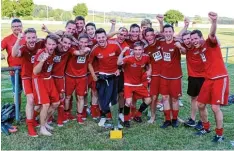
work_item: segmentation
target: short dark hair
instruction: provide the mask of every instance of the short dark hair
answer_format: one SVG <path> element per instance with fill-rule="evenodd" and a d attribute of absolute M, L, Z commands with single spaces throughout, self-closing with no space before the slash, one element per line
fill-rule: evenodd
<path fill-rule="evenodd" d="M 104 33 L 106 36 L 106 31 L 102 28 L 100 28 L 95 31 L 95 35 L 102 33 Z"/>
<path fill-rule="evenodd" d="M 136 28 L 136 27 L 140 29 L 140 26 L 139 25 L 134 23 L 134 25 L 133 23 L 130 27 L 130 32 L 132 28 Z"/>
<path fill-rule="evenodd" d="M 145 44 L 141 41 L 138 41 L 134 43 L 133 46 L 134 48 L 140 46 L 141 46 L 143 49 Z"/>
<path fill-rule="evenodd" d="M 70 24 L 72 24 L 76 25 L 75 21 L 71 20 L 67 21 L 65 28 L 66 27 Z"/>
<path fill-rule="evenodd" d="M 81 20 L 85 22 L 85 18 L 82 16 L 76 16 L 75 21 L 75 22 L 79 20 Z"/>
<path fill-rule="evenodd" d="M 167 24 L 163 26 L 163 32 L 165 28 L 172 28 L 172 29 L 174 33 L 174 27 L 172 25 L 168 24 Z"/>
<path fill-rule="evenodd" d="M 182 37 L 186 35 L 191 34 L 191 31 L 187 30 L 182 34 Z"/>
<path fill-rule="evenodd" d="M 58 45 L 58 37 L 56 37 L 56 36 L 52 34 L 48 34 L 45 39 L 46 43 L 47 41 L 47 39 L 51 39 L 57 43 Z"/>
<path fill-rule="evenodd" d="M 80 33 L 82 34 L 79 34 L 78 40 L 82 39 L 80 38 L 85 38 L 89 39 L 88 35 L 84 33 Z"/>
<path fill-rule="evenodd" d="M 85 28 L 86 30 L 88 26 L 93 26 L 95 29 L 96 31 L 96 25 L 94 23 L 90 22 L 91 23 L 87 23 L 85 26 Z"/>
<path fill-rule="evenodd" d="M 24 32 L 24 34 L 31 33 L 35 33 L 36 35 L 36 30 L 33 28 L 27 28 Z"/>
<path fill-rule="evenodd" d="M 154 34 L 154 29 L 150 27 L 149 27 L 145 29 L 144 34 L 146 37 L 146 33 L 149 32 L 153 32 Z"/>
<path fill-rule="evenodd" d="M 11 24 L 16 23 L 22 23 L 20 19 L 16 18 L 12 20 Z"/>
<path fill-rule="evenodd" d="M 197 34 L 198 34 L 198 35 L 200 38 L 204 36 L 203 35 L 201 31 L 197 29 L 195 30 L 193 30 L 190 34 L 190 35 Z"/>

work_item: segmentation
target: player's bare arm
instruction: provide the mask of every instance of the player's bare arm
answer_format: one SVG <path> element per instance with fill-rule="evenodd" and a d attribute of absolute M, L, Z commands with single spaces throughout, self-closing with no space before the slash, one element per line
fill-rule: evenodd
<path fill-rule="evenodd" d="M 162 14 L 158 14 L 157 16 L 156 14 L 156 19 L 158 20 L 160 27 L 160 33 L 163 33 L 163 24 L 164 16 Z"/>
<path fill-rule="evenodd" d="M 41 72 L 43 66 L 45 61 L 48 59 L 49 55 L 48 53 L 42 53 L 38 58 L 37 62 L 38 60 L 39 62 L 33 69 L 33 73 L 36 75 Z"/>
<path fill-rule="evenodd" d="M 180 42 L 176 42 L 174 45 L 179 49 L 181 54 L 186 54 L 186 49 L 182 46 Z"/>
<path fill-rule="evenodd" d="M 88 68 L 92 76 L 94 81 L 97 81 L 98 80 L 96 75 L 94 71 L 94 69 L 92 65 L 92 63 L 88 63 Z"/>
<path fill-rule="evenodd" d="M 12 49 L 12 57 L 20 57 L 21 56 L 20 52 L 19 48 L 20 50 L 20 42 L 23 38 L 25 36 L 21 33 L 19 34 L 18 35 L 17 40 Z"/>
<path fill-rule="evenodd" d="M 121 52 L 119 56 L 117 61 L 117 65 L 122 65 L 123 63 L 123 58 L 125 57 L 123 57 L 125 52 L 129 49 L 129 47 L 125 47 Z"/>
<path fill-rule="evenodd" d="M 186 16 L 184 19 L 184 26 L 181 31 L 180 31 L 178 35 L 175 36 L 180 37 L 181 37 L 184 32 L 186 32 L 189 26 L 189 22 L 190 22 L 188 18 Z"/>
<path fill-rule="evenodd" d="M 216 31 L 217 27 L 217 20 L 218 16 L 217 13 L 213 12 L 209 12 L 208 15 L 210 19 L 211 23 L 210 34 L 209 32 L 209 37 L 211 40 L 215 40 Z"/>

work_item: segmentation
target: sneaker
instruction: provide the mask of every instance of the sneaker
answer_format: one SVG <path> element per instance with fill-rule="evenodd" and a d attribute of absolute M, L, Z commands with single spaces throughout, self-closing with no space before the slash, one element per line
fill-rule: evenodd
<path fill-rule="evenodd" d="M 68 119 L 70 120 L 74 120 L 72 121 L 76 120 L 76 117 L 74 116 L 70 113 L 68 113 Z"/>
<path fill-rule="evenodd" d="M 197 124 L 194 128 L 199 131 L 203 129 L 203 126 L 201 121 L 199 120 L 197 123 Z"/>
<path fill-rule="evenodd" d="M 224 138 L 225 137 L 221 136 L 215 135 L 212 141 L 213 142 L 217 143 L 218 142 L 223 142 Z"/>
<path fill-rule="evenodd" d="M 177 128 L 179 125 L 179 123 L 177 119 L 172 119 L 172 123 L 171 121 L 172 127 Z"/>
<path fill-rule="evenodd" d="M 163 106 L 162 106 L 158 109 L 161 113 L 164 109 Z"/>
<path fill-rule="evenodd" d="M 168 128 L 166 127 L 171 126 L 171 121 L 167 120 L 163 123 L 164 124 L 159 127 L 162 128 Z"/>
<path fill-rule="evenodd" d="M 103 127 L 106 121 L 106 118 L 101 118 L 98 124 L 98 126 Z"/>
<path fill-rule="evenodd" d="M 195 127 L 196 125 L 196 123 L 193 119 L 189 118 L 188 121 L 187 120 L 184 124 L 184 126 L 192 127 Z"/>
<path fill-rule="evenodd" d="M 134 117 L 134 121 L 135 121 L 139 123 L 143 122 L 142 121 L 141 117 Z"/>
<path fill-rule="evenodd" d="M 164 105 L 162 103 L 158 103 L 157 105 L 157 109 L 159 109 Z"/>
<path fill-rule="evenodd" d="M 179 99 L 179 106 L 182 107 L 184 106 L 181 99 Z"/>
<path fill-rule="evenodd" d="M 118 121 L 118 129 L 123 129 L 123 127 L 120 123 L 120 121 Z"/>
<path fill-rule="evenodd" d="M 210 129 L 206 130 L 204 128 L 199 131 L 194 134 L 199 136 L 203 135 L 206 135 L 204 134 L 210 133 Z"/>
<path fill-rule="evenodd" d="M 119 114 L 119 118 L 123 123 L 124 121 L 124 117 L 123 113 L 121 113 Z"/>
<path fill-rule="evenodd" d="M 123 127 L 130 128 L 130 121 L 124 121 L 123 125 L 125 126 Z"/>
<path fill-rule="evenodd" d="M 82 116 L 83 115 L 79 115 L 78 114 L 77 119 L 78 124 L 84 124 L 84 122 Z"/>

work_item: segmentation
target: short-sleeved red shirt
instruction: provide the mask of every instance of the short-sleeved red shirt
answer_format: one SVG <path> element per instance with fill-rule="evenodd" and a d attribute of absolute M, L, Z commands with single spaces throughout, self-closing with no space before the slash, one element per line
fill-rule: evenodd
<path fill-rule="evenodd" d="M 147 54 L 143 54 L 141 59 L 139 60 L 136 59 L 134 55 L 127 56 L 123 59 L 124 71 L 124 84 L 127 85 L 141 85 L 142 83 L 142 77 L 145 71 L 145 69 L 146 65 L 150 63 L 150 58 Z"/>
<path fill-rule="evenodd" d="M 215 79 L 228 76 L 228 73 L 225 65 L 223 59 L 220 46 L 219 45 L 217 41 L 217 39 L 214 39 L 216 40 L 212 42 L 210 38 L 208 38 L 200 48 L 198 48 L 200 54 L 205 70 L 205 77 L 209 79 Z"/>
<path fill-rule="evenodd" d="M 49 78 L 51 75 L 53 67 L 54 62 L 53 59 L 55 55 L 55 53 L 51 55 L 50 55 L 44 63 L 42 67 L 42 68 L 41 72 L 36 75 L 34 73 L 32 77 L 35 78 Z M 38 51 L 40 52 L 37 53 L 35 57 L 35 61 L 33 67 L 35 67 L 40 61 L 38 59 L 41 54 L 45 52 L 45 48 Z"/>
<path fill-rule="evenodd" d="M 45 47 L 45 42 L 44 40 L 40 40 L 36 42 L 35 47 L 33 50 L 29 50 L 27 46 L 25 45 L 23 45 L 20 49 L 21 57 L 22 61 L 21 66 L 21 73 L 22 79 L 32 78 L 33 69 L 33 65 L 35 61 L 35 56 L 39 49 L 41 49 Z"/>
<path fill-rule="evenodd" d="M 174 45 L 175 43 L 174 39 L 171 43 L 167 44 L 165 40 L 160 40 L 160 47 L 162 52 L 163 58 L 161 72 L 161 77 L 165 78 L 166 79 L 178 79 L 182 77 L 181 60 L 181 54 L 179 49 Z"/>
<path fill-rule="evenodd" d="M 98 65 L 99 73 L 101 72 L 103 73 L 112 74 L 116 72 L 118 68 L 117 64 L 117 60 L 119 55 L 121 51 L 121 47 L 120 46 L 117 42 L 112 40 L 108 40 L 107 42 L 107 46 L 103 48 L 98 45 L 95 45 L 92 50 L 89 59 L 89 63 L 93 63 L 93 61 L 96 57 L 98 60 Z"/>
<path fill-rule="evenodd" d="M 17 37 L 13 34 L 10 35 L 4 38 L 1 42 L 1 48 L 2 50 L 6 49 L 8 55 L 7 60 L 9 67 L 16 66 L 21 66 L 21 58 L 13 58 L 11 54 L 12 54 L 12 49 L 14 45 L 17 40 Z M 26 42 L 24 37 L 20 42 L 20 45 L 24 45 Z"/>

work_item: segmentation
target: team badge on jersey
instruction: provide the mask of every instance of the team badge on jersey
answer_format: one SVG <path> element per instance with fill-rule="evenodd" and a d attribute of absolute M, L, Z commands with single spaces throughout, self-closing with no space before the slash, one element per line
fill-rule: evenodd
<path fill-rule="evenodd" d="M 34 63 L 35 61 L 35 56 L 34 54 L 31 58 L 31 63 Z"/>
<path fill-rule="evenodd" d="M 173 52 L 175 50 L 173 49 L 169 49 L 170 52 Z"/>
<path fill-rule="evenodd" d="M 130 65 L 132 66 L 130 67 L 137 67 L 137 64 L 135 63 Z"/>
<path fill-rule="evenodd" d="M 103 58 L 103 56 L 100 52 L 97 56 L 97 58 L 100 58 L 98 59 Z"/>
<path fill-rule="evenodd" d="M 164 61 L 166 61 L 170 62 L 171 61 L 171 57 L 170 53 L 164 52 L 163 51 Z"/>
<path fill-rule="evenodd" d="M 78 56 L 77 59 L 77 63 L 82 64 L 84 64 L 86 61 L 86 57 L 84 56 Z"/>
<path fill-rule="evenodd" d="M 115 56 L 115 52 L 111 53 L 110 52 L 109 56 Z"/>
<path fill-rule="evenodd" d="M 50 64 L 47 70 L 47 72 L 51 72 L 52 70 L 53 64 Z"/>
<path fill-rule="evenodd" d="M 152 55 L 155 61 L 161 60 L 162 58 L 161 52 L 159 51 L 156 52 L 152 54 Z"/>
<path fill-rule="evenodd" d="M 200 55 L 203 62 L 206 62 L 206 58 L 204 53 L 201 53 Z"/>
<path fill-rule="evenodd" d="M 61 56 L 55 56 L 53 60 L 53 61 L 57 63 L 61 61 Z"/>

